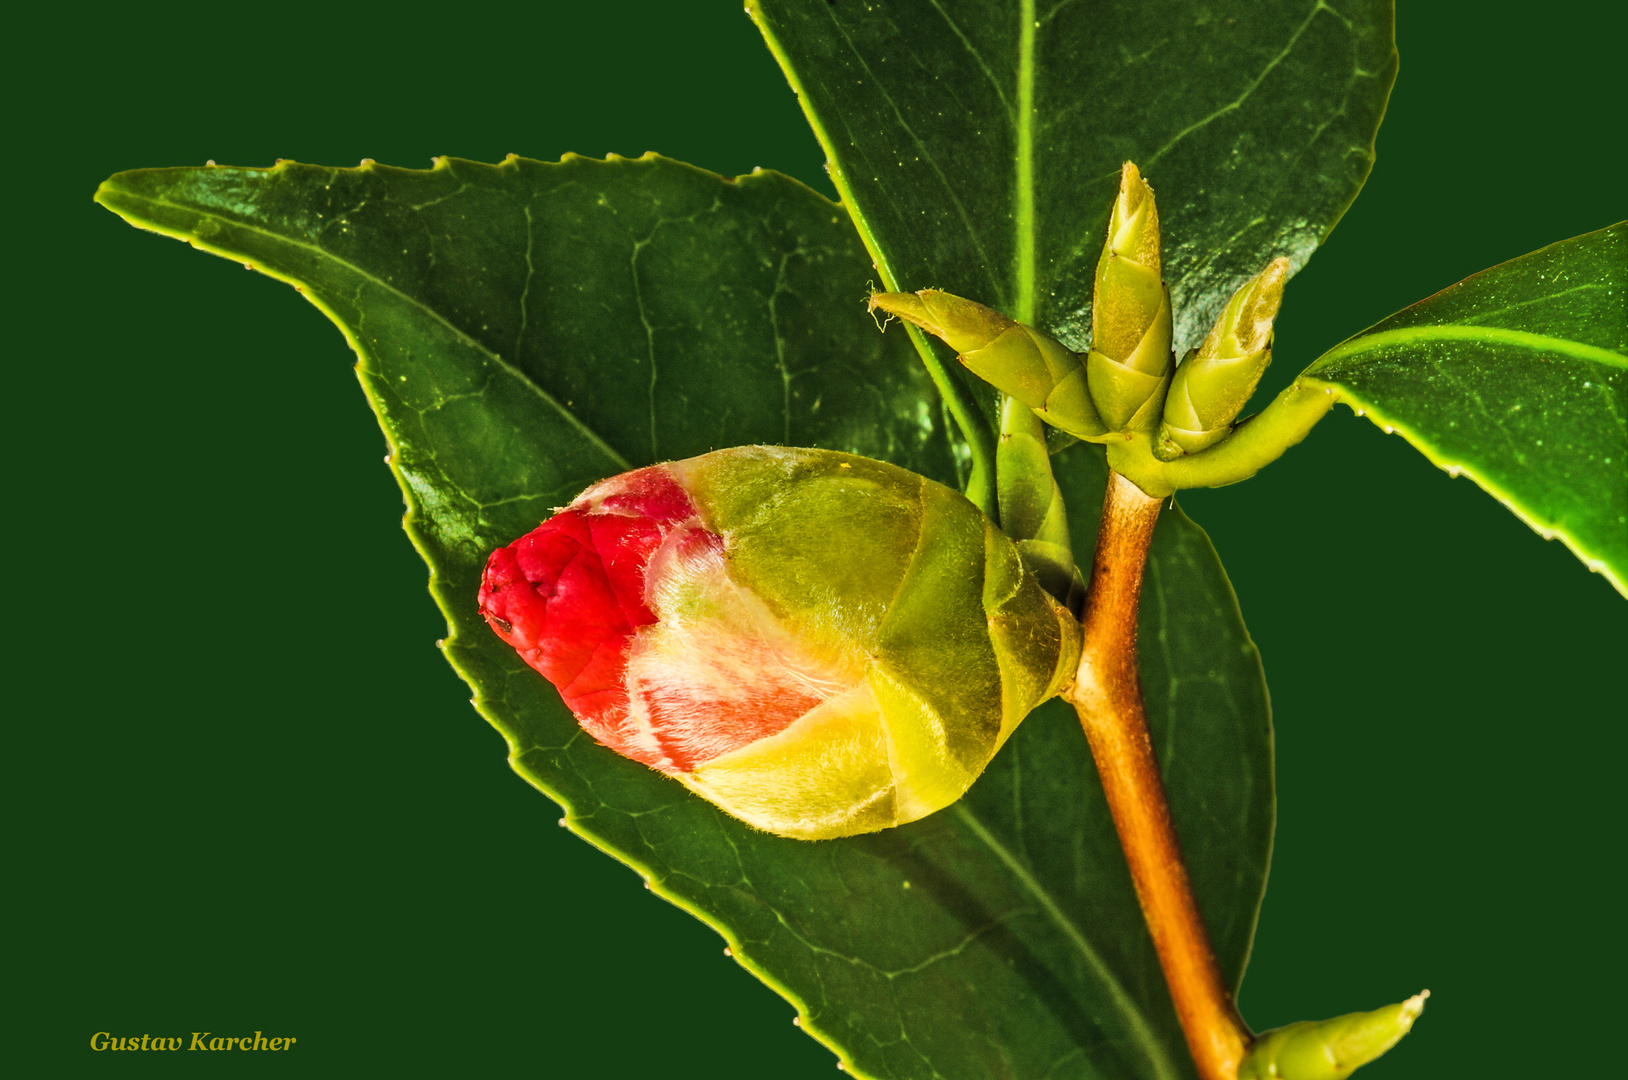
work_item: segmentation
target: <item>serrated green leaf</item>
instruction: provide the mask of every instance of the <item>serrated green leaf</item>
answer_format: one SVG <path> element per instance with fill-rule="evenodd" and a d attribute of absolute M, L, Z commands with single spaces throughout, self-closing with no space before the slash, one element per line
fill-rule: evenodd
<path fill-rule="evenodd" d="M 831 160 L 834 176 L 891 288 L 939 288 L 988 304 L 1081 350 L 1088 344 L 1093 276 L 1123 161 L 1135 161 L 1157 193 L 1178 355 L 1201 338 L 1234 290 L 1276 256 L 1301 267 L 1354 198 L 1371 168 L 1375 135 L 1397 68 L 1389 0 L 1358 0 L 1335 8 L 1316 0 L 1039 4 L 1032 0 L 807 4 L 791 0 L 749 0 L 748 6 L 790 79 Z"/>
<path fill-rule="evenodd" d="M 1338 387 L 1342 399 L 1383 428 L 1396 431 L 1446 471 L 1469 476 L 1545 537 L 1558 537 L 1588 565 L 1628 596 L 1628 222 L 1548 246 L 1484 271 L 1394 315 L 1335 347 L 1308 367 L 1304 378 Z"/>
<path fill-rule="evenodd" d="M 872 268 L 840 207 L 772 172 L 728 180 L 652 156 L 646 159 L 542 163 L 512 159 L 496 167 L 444 159 L 429 173 L 385 168 L 172 169 L 119 174 L 97 196 L 126 219 L 292 282 L 339 325 L 359 355 L 358 372 L 392 447 L 391 461 L 408 503 L 407 529 L 432 569 L 431 590 L 451 625 L 445 648 L 485 715 L 508 739 L 515 769 L 566 807 L 569 827 L 646 875 L 654 889 L 720 929 L 740 961 L 798 1005 L 808 1030 L 838 1051 L 856 1074 L 880 1077 L 1188 1077 L 1191 1069 L 1077 722 L 1055 703 L 1026 722 L 965 801 L 915 825 L 853 840 L 805 843 L 754 832 L 657 773 L 619 757 L 586 737 L 550 687 L 482 625 L 473 599 L 487 551 L 526 531 L 588 483 L 623 468 L 727 445 L 778 441 L 856 451 L 948 480 L 955 471 L 938 404 L 901 335 L 879 335 L 859 304 Z M 1265 877 L 1273 814 L 1269 714 L 1260 668 L 1225 577 L 1203 533 L 1172 507 L 1156 533 L 1141 626 L 1148 707 L 1196 888 L 1229 979 L 1240 978 Z M 1090 550 L 1104 474 L 1099 450 L 1078 447 L 1064 479 L 1080 550 Z"/>

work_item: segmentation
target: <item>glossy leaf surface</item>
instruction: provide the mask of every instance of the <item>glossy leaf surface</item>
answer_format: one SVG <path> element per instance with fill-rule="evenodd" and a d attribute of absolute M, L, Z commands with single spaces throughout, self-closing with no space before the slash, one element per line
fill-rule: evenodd
<path fill-rule="evenodd" d="M 961 5 L 912 0 L 879 4 L 752 0 L 748 5 L 802 100 L 890 289 L 938 288 L 988 304 L 1081 350 L 1088 344 L 1093 277 L 1123 161 L 1134 160 L 1157 193 L 1178 355 L 1200 340 L 1233 290 L 1279 255 L 1301 267 L 1354 198 L 1373 162 L 1373 142 L 1396 69 L 1391 3 L 1365 0 L 1332 7 L 1317 0 L 1192 4 L 1181 1 L 1041 4 L 1026 0 Z"/>
<path fill-rule="evenodd" d="M 855 1073 L 880 1077 L 1180 1077 L 1191 1071 L 1077 723 L 1053 702 L 1023 725 L 965 801 L 911 826 L 850 840 L 803 844 L 752 831 L 667 779 L 592 742 L 547 685 L 481 623 L 473 600 L 486 551 L 526 531 L 592 481 L 625 468 L 727 445 L 780 441 L 856 451 L 951 481 L 954 467 L 936 402 L 901 334 L 878 334 L 859 302 L 873 270 L 840 207 L 775 173 L 726 180 L 673 162 L 649 159 L 482 165 L 443 159 L 430 173 L 383 168 L 172 169 L 119 174 L 97 196 L 127 219 L 292 282 L 339 324 L 359 354 L 358 372 L 392 447 L 391 462 L 408 501 L 407 530 L 432 568 L 431 589 L 451 625 L 445 652 L 475 690 L 477 707 L 509 740 L 515 769 L 566 807 L 569 827 L 646 875 L 654 889 L 719 928 L 739 960 L 799 1006 L 806 1029 L 836 1048 Z M 1173 508 L 1158 529 L 1141 618 L 1149 714 L 1199 895 L 1229 979 L 1240 977 L 1263 885 L 1272 827 L 1270 724 L 1259 662 L 1205 535 Z M 1065 473 L 1077 545 L 1089 551 L 1103 476 L 1100 453 L 1080 447 Z"/>
<path fill-rule="evenodd" d="M 1542 534 L 1562 539 L 1584 562 L 1628 596 L 1628 223 L 1619 223 L 1495 266 L 1404 310 L 1332 349 L 1307 369 L 1306 376 L 1338 387 L 1343 399 L 1387 430 L 1393 429 L 1449 473 L 1468 475 Z"/>

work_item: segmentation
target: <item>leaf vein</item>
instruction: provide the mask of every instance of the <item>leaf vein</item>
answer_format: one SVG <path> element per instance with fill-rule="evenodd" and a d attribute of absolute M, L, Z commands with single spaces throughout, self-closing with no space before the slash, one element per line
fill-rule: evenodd
<path fill-rule="evenodd" d="M 930 0 L 934 8 L 956 36 L 984 74 L 1008 115 L 1015 117 L 1015 113 L 1002 85 L 979 50 L 975 46 L 961 28 L 937 0 Z"/>
<path fill-rule="evenodd" d="M 1023 863 L 992 833 L 981 823 L 968 807 L 964 799 L 952 805 L 955 815 L 1003 864 L 1025 890 L 1034 897 L 1047 917 L 1063 932 L 1107 993 L 1108 998 L 1126 1019 L 1155 1074 L 1174 1080 L 1179 1074 L 1165 1054 L 1164 1047 L 1151 1030 L 1145 1017 L 1102 958 L 1073 922 L 1065 915 L 1057 901 Z"/>
<path fill-rule="evenodd" d="M 1312 24 L 1318 14 L 1325 10 L 1349 25 L 1349 21 L 1321 0 L 1318 0 L 1306 18 L 1293 32 L 1284 48 L 1265 65 L 1260 72 L 1243 90 L 1238 97 L 1183 129 L 1141 165 L 1143 173 L 1151 172 L 1161 158 L 1189 135 L 1213 122 L 1228 113 L 1237 110 L 1247 100 L 1277 66 L 1289 56 L 1304 33 Z"/>

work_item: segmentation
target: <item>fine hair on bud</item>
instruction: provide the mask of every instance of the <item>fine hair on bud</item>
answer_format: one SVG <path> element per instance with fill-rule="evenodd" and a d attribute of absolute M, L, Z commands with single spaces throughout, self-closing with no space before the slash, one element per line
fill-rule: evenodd
<path fill-rule="evenodd" d="M 480 590 L 480 609 L 494 632 L 555 686 L 583 729 L 604 746 L 672 777 L 728 813 L 770 833 L 801 839 L 823 839 L 873 831 L 921 818 L 959 799 L 1024 716 L 1072 679 L 1080 648 L 1079 625 L 1040 585 L 1012 542 L 960 494 L 894 465 L 833 451 L 743 446 L 627 473 L 596 484 L 531 533 L 490 555 Z"/>

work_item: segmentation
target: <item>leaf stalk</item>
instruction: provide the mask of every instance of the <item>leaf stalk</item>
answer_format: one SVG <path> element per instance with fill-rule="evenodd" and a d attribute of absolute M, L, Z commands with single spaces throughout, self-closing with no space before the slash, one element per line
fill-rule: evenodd
<path fill-rule="evenodd" d="M 1138 671 L 1137 625 L 1140 591 L 1148 551 L 1163 500 L 1149 495 L 1118 472 L 1110 471 L 1083 619 L 1083 650 L 1076 680 L 1062 695 L 1077 710 L 1100 776 L 1136 891 L 1200 1080 L 1236 1080 L 1238 1066 L 1251 1038 L 1227 991 L 1189 881 L 1148 729 Z"/>

